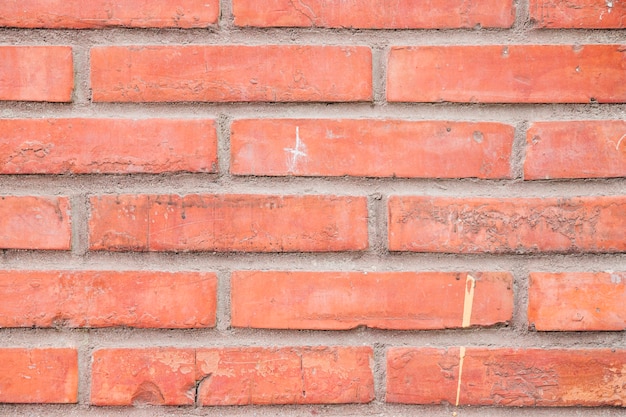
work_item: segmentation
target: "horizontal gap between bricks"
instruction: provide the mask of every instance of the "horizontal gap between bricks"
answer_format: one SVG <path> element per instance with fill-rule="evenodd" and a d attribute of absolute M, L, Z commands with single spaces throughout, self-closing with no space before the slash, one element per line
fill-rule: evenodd
<path fill-rule="evenodd" d="M 508 124 L 516 124 L 521 122 L 587 120 L 621 120 L 626 110 L 626 104 L 491 104 L 469 103 L 389 103 L 382 105 L 376 105 L 370 102 L 338 103 L 202 103 L 195 102 L 183 103 L 91 103 L 87 104 L 61 103 L 0 102 L 0 118 L 16 119 L 21 118 L 96 118 L 149 119 L 156 118 L 175 119 L 216 119 L 224 114 L 232 120 L 243 119 L 364 119 L 382 119 L 415 121 L 434 120 L 440 121 L 497 122 Z"/>
<path fill-rule="evenodd" d="M 231 329 L 227 330 L 205 329 L 149 329 L 115 328 L 96 329 L 59 327 L 46 329 L 40 328 L 5 328 L 0 330 L 3 340 L 0 344 L 0 348 L 17 347 L 81 347 L 87 342 L 91 349 L 171 347 L 176 348 L 237 347 L 337 346 L 380 346 L 384 348 L 410 346 L 444 348 L 456 346 L 499 348 L 511 347 L 515 348 L 568 349 L 588 349 L 617 348 L 623 340 L 623 332 L 537 332 L 501 326 L 494 328 L 483 328 L 436 330 L 419 330 L 403 331 L 370 329 L 361 327 L 351 330 L 324 331 L 316 330 Z"/>
<path fill-rule="evenodd" d="M 300 195 L 377 196 L 405 195 L 466 198 L 566 198 L 586 196 L 622 195 L 626 194 L 626 183 L 623 178 L 559 180 L 525 181 L 518 180 L 436 179 L 363 178 L 352 177 L 279 177 L 231 176 L 227 173 L 220 174 L 140 174 L 104 175 L 96 174 L 74 175 L 0 175 L 0 196 L 14 195 L 18 196 L 35 195 L 47 196 L 54 195 L 81 195 L 94 196 L 108 194 L 215 194 Z"/>

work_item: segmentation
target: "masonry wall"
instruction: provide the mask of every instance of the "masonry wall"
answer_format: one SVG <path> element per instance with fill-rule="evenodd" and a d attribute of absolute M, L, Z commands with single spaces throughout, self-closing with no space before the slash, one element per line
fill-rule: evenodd
<path fill-rule="evenodd" d="M 463 0 L 401 1 L 101 0 L 5 0 L 0 3 L 0 367 L 0 415 L 81 416 L 387 415 L 404 416 L 619 416 L 626 402 L 626 51 L 626 2 L 622 0 Z"/>

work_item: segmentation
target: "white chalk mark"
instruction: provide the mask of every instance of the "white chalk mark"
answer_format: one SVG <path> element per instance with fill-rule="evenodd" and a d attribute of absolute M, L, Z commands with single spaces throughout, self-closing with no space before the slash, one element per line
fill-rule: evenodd
<path fill-rule="evenodd" d="M 458 406 L 460 401 L 461 381 L 463 365 L 466 349 L 463 345 L 460 349 L 459 369 L 458 382 L 456 398 L 455 406 Z"/>
<path fill-rule="evenodd" d="M 605 0 L 606 5 L 608 9 L 608 13 L 610 14 L 612 10 L 613 6 L 613 0 Z"/>
<path fill-rule="evenodd" d="M 624 134 L 618 141 L 616 145 L 616 150 L 619 150 L 619 148 L 621 144 L 622 141 L 626 138 L 626 134 Z"/>
<path fill-rule="evenodd" d="M 296 128 L 296 143 L 294 148 L 284 148 L 284 151 L 289 153 L 288 172 L 293 173 L 295 169 L 298 162 L 298 157 L 307 157 L 305 144 L 302 141 L 299 134 L 299 125 Z"/>
<path fill-rule="evenodd" d="M 464 301 L 462 323 L 462 327 L 465 328 L 470 327 L 471 323 L 471 317 L 473 305 L 473 300 L 475 292 L 476 279 L 468 273 L 465 284 Z M 466 349 L 463 345 L 460 349 L 459 366 L 459 371 L 457 389 L 455 406 L 459 406 L 461 389 L 463 364 L 466 352 Z"/>

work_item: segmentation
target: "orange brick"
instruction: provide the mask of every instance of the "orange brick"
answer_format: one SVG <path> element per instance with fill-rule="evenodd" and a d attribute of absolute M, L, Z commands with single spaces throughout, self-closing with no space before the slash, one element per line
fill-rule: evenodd
<path fill-rule="evenodd" d="M 5 155 L 0 162 L 0 174 L 111 173 L 115 174 L 134 173 L 157 173 L 182 171 L 197 172 L 215 172 L 217 168 L 217 136 L 214 120 L 178 120 L 156 119 L 135 120 L 113 119 L 0 119 L 0 155 Z"/>
<path fill-rule="evenodd" d="M 105 195 L 91 198 L 91 215 L 89 223 L 91 250 L 188 251 L 211 251 L 294 252 L 303 251 L 318 252 L 367 249 L 367 206 L 365 197 L 344 197 L 317 195 L 295 196 L 247 195 L 206 195 Z"/>
<path fill-rule="evenodd" d="M 197 352 L 198 373 L 204 379 L 198 390 L 199 400 L 202 405 L 291 404 L 313 404 L 366 403 L 374 399 L 373 378 L 369 363 L 373 355 L 371 348 L 365 347 L 329 347 L 289 348 L 254 348 L 204 349 Z"/>
<path fill-rule="evenodd" d="M 440 349 L 426 348 L 391 348 L 387 354 L 387 388 L 386 401 L 413 404 L 438 404 L 445 402 L 456 404 L 458 395 L 459 405 L 521 406 L 624 406 L 626 395 L 621 388 L 626 382 L 625 368 L 626 350 L 596 349 L 582 350 L 502 349 L 467 348 L 461 365 L 459 348 Z"/>
<path fill-rule="evenodd" d="M 459 102 L 505 103 L 587 103 L 594 100 L 601 103 L 626 103 L 626 51 L 621 45 L 589 45 L 581 46 L 559 45 L 495 45 L 491 46 L 443 46 L 393 47 L 389 57 L 387 81 L 387 100 L 395 102 L 438 102 L 442 101 Z"/>
<path fill-rule="evenodd" d="M 563 2 L 552 0 L 530 0 L 529 6 L 531 19 L 535 22 L 536 27 L 543 28 L 577 28 L 600 29 L 615 29 L 626 28 L 626 2 L 614 0 L 613 1 L 605 0 L 570 0 Z"/>
<path fill-rule="evenodd" d="M 373 377 L 370 365 L 373 353 L 369 347 L 315 347 L 186 349 L 164 348 L 138 349 L 108 349 L 95 352 L 93 362 L 91 403 L 95 405 L 127 405 L 144 403 L 163 405 L 207 405 L 358 403 L 370 402 L 374 397 Z"/>
<path fill-rule="evenodd" d="M 525 179 L 531 180 L 557 178 L 587 178 L 620 177 L 626 176 L 626 121 L 608 121 L 543 122 L 533 124 L 527 132 L 527 145 L 524 172 Z"/>
<path fill-rule="evenodd" d="M 484 198 L 451 198 L 395 196 L 389 198 L 389 250 L 396 251 L 466 253 L 525 253 L 548 252 L 573 253 L 588 252 L 626 252 L 626 200 L 625 196 L 568 198 L 516 198 L 506 199 Z"/>
<path fill-rule="evenodd" d="M 72 48 L 64 46 L 0 46 L 0 100 L 66 102 L 70 102 L 74 85 Z"/>
<path fill-rule="evenodd" d="M 243 26 L 270 27 L 323 27 L 338 28 L 347 27 L 371 29 L 426 29 L 469 28 L 478 25 L 485 27 L 507 28 L 511 26 L 515 17 L 512 1 L 508 0 L 467 1 L 459 0 L 432 0 L 427 3 L 410 0 L 395 0 L 391 6 L 387 0 L 362 0 L 358 2 L 348 2 L 341 0 L 309 0 L 305 3 L 288 0 L 267 0 L 260 2 L 253 0 L 233 0 L 233 10 L 236 25 Z"/>
<path fill-rule="evenodd" d="M 99 47 L 91 50 L 91 81 L 94 101 L 133 102 L 177 102 L 184 101 L 217 102 L 245 102 L 249 101 L 282 102 L 314 101 L 319 102 L 370 101 L 372 97 L 372 61 L 371 50 L 366 47 L 312 46 L 240 46 L 236 45 L 220 46 L 155 46 Z"/>
<path fill-rule="evenodd" d="M 70 207 L 68 198 L 63 197 L 0 196 L 0 249 L 16 249 L 69 250 L 71 245 Z"/>
<path fill-rule="evenodd" d="M 214 326 L 216 318 L 216 295 L 217 279 L 215 274 L 188 272 L 116 271 L 0 271 L 0 288 L 5 288 L 0 294 L 0 327 L 49 327 L 62 325 L 72 327 L 100 327 L 123 326 L 145 328 L 189 328 Z"/>
<path fill-rule="evenodd" d="M 96 351 L 93 355 L 91 389 L 91 404 L 101 406 L 115 406 L 144 404 L 167 405 L 190 405 L 194 403 L 195 385 L 196 356 L 194 349 L 156 348 L 146 349 L 105 349 Z"/>
<path fill-rule="evenodd" d="M 11 348 L 0 348 L 0 403 L 76 403 L 78 392 L 78 356 L 76 349 L 62 348 L 31 349 Z"/>
<path fill-rule="evenodd" d="M 219 15 L 219 0 L 184 0 L 180 1 L 162 0 L 91 0 L 87 2 L 79 0 L 3 0 L 0 4 L 0 26 L 25 28 L 78 29 L 89 28 L 126 27 L 148 28 L 153 27 L 200 28 L 215 24 Z"/>
<path fill-rule="evenodd" d="M 514 131 L 513 127 L 495 123 L 474 123 L 431 121 L 369 120 L 263 119 L 259 120 L 237 120 L 232 124 L 231 137 L 231 172 L 238 175 L 355 176 L 379 177 L 440 178 L 476 177 L 481 178 L 511 178 L 510 160 Z"/>
<path fill-rule="evenodd" d="M 536 272 L 530 274 L 528 317 L 529 324 L 538 330 L 547 331 L 582 331 L 587 330 L 600 331 L 615 330 L 620 331 L 626 329 L 626 312 L 623 307 L 626 303 L 626 272 L 582 273 L 542 273 Z"/>
<path fill-rule="evenodd" d="M 290 272 L 268 271 L 237 271 L 232 275 L 231 286 L 232 326 L 237 327 L 292 329 L 320 329 L 329 330 L 350 329 L 360 326 L 398 330 L 460 328 L 463 324 L 464 305 L 468 286 L 473 286 L 471 320 L 471 326 L 487 326 L 508 321 L 512 316 L 513 305 L 512 278 L 509 273 L 478 273 L 468 277 L 468 273 L 420 272 Z"/>

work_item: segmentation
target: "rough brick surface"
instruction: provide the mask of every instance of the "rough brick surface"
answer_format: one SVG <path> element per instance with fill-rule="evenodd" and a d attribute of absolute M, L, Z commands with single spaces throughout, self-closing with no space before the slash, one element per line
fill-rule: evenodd
<path fill-rule="evenodd" d="M 69 250 L 71 245 L 70 206 L 67 197 L 34 197 L 26 196 L 20 197 L 0 196 L 0 249 L 30 249 Z"/>
<path fill-rule="evenodd" d="M 607 121 L 544 122 L 534 123 L 527 132 L 527 139 L 526 158 L 524 168 L 524 178 L 530 180 L 560 178 L 587 178 L 620 177 L 626 176 L 626 122 L 617 120 Z"/>
<path fill-rule="evenodd" d="M 426 3 L 409 0 L 395 1 L 391 4 L 384 0 L 370 0 L 355 2 L 348 2 L 341 0 L 315 0 L 304 2 L 297 2 L 289 0 L 268 0 L 261 2 L 253 0 L 233 0 L 233 11 L 236 25 L 243 26 L 270 27 L 321 27 L 340 28 L 345 27 L 383 29 L 422 29 L 471 28 L 476 26 L 504 28 L 512 26 L 515 14 L 512 1 L 508 0 L 469 1 L 455 0 L 437 0 Z"/>
<path fill-rule="evenodd" d="M 61 326 L 76 327 L 102 327 L 123 326 L 145 328 L 181 328 L 210 327 L 215 325 L 217 280 L 215 274 L 187 272 L 173 273 L 138 271 L 0 271 L 0 318 L 0 327 L 57 327 Z"/>
<path fill-rule="evenodd" d="M 626 396 L 622 389 L 626 379 L 626 372 L 623 365 L 626 358 L 626 351 L 605 349 L 571 350 L 452 348 L 447 349 L 419 348 L 392 348 L 387 353 L 387 401 L 416 404 L 436 404 L 446 402 L 460 405 L 537 406 L 623 406 Z"/>
<path fill-rule="evenodd" d="M 374 398 L 373 379 L 369 363 L 373 354 L 371 348 L 363 347 L 289 347 L 285 348 L 231 348 L 183 349 L 168 348 L 148 349 L 107 349 L 94 352 L 91 403 L 95 405 L 129 405 L 133 404 L 192 405 L 299 404 L 369 402 Z"/>
<path fill-rule="evenodd" d="M 215 24 L 219 15 L 219 0 L 185 0 L 181 1 L 161 0 L 149 0 L 145 1 L 131 0 L 91 0 L 87 2 L 79 0 L 4 0 L 0 5 L 0 26 L 26 28 L 47 28 L 56 29 L 65 28 L 74 29 L 115 27 L 160 28 L 172 27 L 181 28 L 200 28 Z"/>
<path fill-rule="evenodd" d="M 617 29 L 626 27 L 626 2 L 619 0 L 570 0 L 566 1 L 544 0 L 530 0 L 530 17 L 534 21 L 536 26 L 540 28 L 578 28 L 601 29 Z"/>
<path fill-rule="evenodd" d="M 72 48 L 65 46 L 0 46 L 0 100 L 66 102 L 70 102 L 74 86 Z"/>
<path fill-rule="evenodd" d="M 372 99 L 372 58 L 370 49 L 365 47 L 305 46 L 241 46 L 237 45 L 197 46 L 156 46 L 100 47 L 91 50 L 91 79 L 94 101 L 141 102 L 178 102 L 182 101 L 221 102 L 252 102 L 259 101 L 276 102 L 319 101 L 324 102 L 367 101 Z"/>
<path fill-rule="evenodd" d="M 433 121 L 417 122 L 394 120 L 341 120 L 272 119 L 268 120 L 237 120 L 232 124 L 231 145 L 231 172 L 238 175 L 259 175 L 338 176 L 455 178 L 466 177 L 489 178 L 507 178 L 511 176 L 510 160 L 514 129 L 510 126 L 494 123 L 472 123 Z"/>
<path fill-rule="evenodd" d="M 530 274 L 528 317 L 529 324 L 537 330 L 552 331 L 579 331 L 588 330 L 601 331 L 622 330 L 626 329 L 626 312 L 624 308 L 626 301 L 626 272 L 566 273 L 542 273 L 536 272 Z"/>
<path fill-rule="evenodd" d="M 586 103 L 593 101 L 604 103 L 626 103 L 626 50 L 619 45 L 489 45 L 485 46 L 442 46 L 392 47 L 389 57 L 387 80 L 387 100 L 397 102 L 442 102 L 521 103 Z"/>
<path fill-rule="evenodd" d="M 424 197 L 394 196 L 389 199 L 389 250 L 396 251 L 470 253 L 490 252 L 495 253 L 578 252 L 626 252 L 626 236 L 623 232 L 626 227 L 626 197 L 597 197 L 558 199 L 551 198 L 537 199 L 442 198 Z"/>
<path fill-rule="evenodd" d="M 468 287 L 473 286 L 471 294 L 473 306 L 470 310 L 470 326 L 487 326 L 511 320 L 513 305 L 512 278 L 509 273 L 480 273 L 472 275 L 465 273 L 406 273 L 391 272 L 369 273 L 250 271 L 238 271 L 232 275 L 231 290 L 232 326 L 239 327 L 294 329 L 324 329 L 328 330 L 349 329 L 359 326 L 388 329 L 436 329 L 464 327 L 464 305 L 468 300 Z"/>
<path fill-rule="evenodd" d="M 105 195 L 91 198 L 90 245 L 91 250 L 188 251 L 235 251 L 272 252 L 361 250 L 367 248 L 367 210 L 365 197 L 318 196 L 208 195 Z"/>
<path fill-rule="evenodd" d="M 62 348 L 29 349 L 13 348 L 0 348 L 0 403 L 77 403 L 78 389 L 78 356 L 76 349 Z"/>
<path fill-rule="evenodd" d="M 210 120 L 179 120 L 157 119 L 133 120 L 117 119 L 0 119 L 0 174 L 112 173 L 116 174 L 137 173 L 157 173 L 182 171 L 197 172 L 215 172 L 217 168 L 217 136 L 214 122 Z"/>

